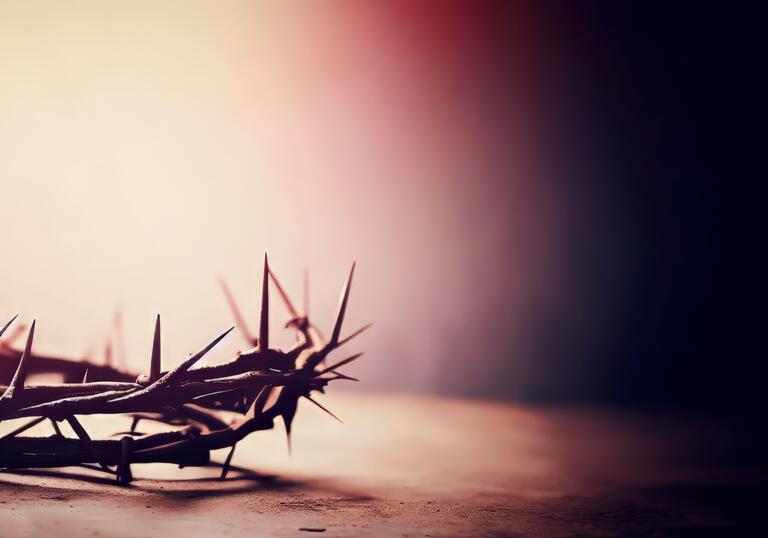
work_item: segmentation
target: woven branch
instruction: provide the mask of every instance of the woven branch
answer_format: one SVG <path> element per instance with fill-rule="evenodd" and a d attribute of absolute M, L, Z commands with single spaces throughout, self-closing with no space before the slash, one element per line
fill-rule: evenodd
<path fill-rule="evenodd" d="M 10 343 L 0 341 L 0 414 L 0 421 L 28 417 L 34 419 L 0 439 L 0 469 L 77 466 L 96 468 L 114 475 L 119 483 L 128 484 L 132 479 L 131 464 L 164 462 L 185 466 L 209 465 L 211 450 L 230 447 L 230 452 L 222 470 L 222 480 L 227 475 L 235 445 L 250 433 L 273 428 L 275 419 L 282 418 L 289 438 L 299 399 L 305 398 L 332 416 L 336 416 L 311 397 L 311 391 L 323 392 L 330 381 L 355 379 L 340 373 L 338 369 L 361 356 L 357 354 L 331 366 L 321 367 L 330 353 L 367 329 L 367 325 L 345 338 L 340 338 L 355 267 L 354 263 L 341 293 L 338 311 L 330 338 L 326 339 L 308 318 L 306 279 L 303 313 L 299 312 L 270 268 L 265 255 L 262 283 L 262 301 L 258 338 L 252 336 L 226 284 L 221 284 L 237 325 L 251 348 L 222 365 L 191 368 L 233 329 L 226 331 L 173 369 L 162 372 L 160 350 L 161 336 L 160 315 L 156 321 L 149 372 L 145 374 L 131 372 L 114 366 L 34 354 L 32 349 L 36 322 L 32 322 L 23 351 L 11 344 L 21 332 L 9 336 Z M 285 327 L 297 332 L 297 345 L 286 351 L 269 347 L 269 294 L 270 280 L 283 300 L 291 317 Z M 76 417 L 91 414 L 119 414 L 133 417 L 132 428 L 119 439 L 92 440 Z M 142 419 L 175 426 L 174 430 L 148 435 L 137 433 L 135 428 Z M 61 384 L 33 385 L 26 382 L 27 376 L 39 373 L 58 373 L 65 379 Z M 27 437 L 20 434 L 48 419 L 56 432 L 50 437 Z M 63 437 L 58 426 L 61 421 L 68 421 L 78 438 Z M 0 329 L 1 338 L 15 320 L 15 316 Z M 241 415 L 233 422 L 228 420 L 225 411 Z"/>

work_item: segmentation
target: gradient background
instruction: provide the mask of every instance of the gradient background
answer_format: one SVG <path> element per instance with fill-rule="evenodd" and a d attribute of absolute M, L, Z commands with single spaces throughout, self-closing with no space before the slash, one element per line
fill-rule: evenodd
<path fill-rule="evenodd" d="M 298 301 L 303 268 L 311 270 L 311 315 L 322 328 L 330 325 L 342 280 L 352 260 L 359 261 L 346 330 L 373 320 L 375 327 L 349 347 L 369 352 L 348 371 L 364 380 L 355 390 L 415 391 L 523 401 L 664 405 L 699 411 L 756 408 L 765 376 L 756 256 L 762 248 L 760 198 L 754 195 L 765 135 L 756 113 L 765 96 L 757 81 L 761 64 L 756 13 L 614 2 L 108 2 L 0 1 L 0 221 L 3 233 L 0 267 L 0 317 L 38 318 L 37 350 L 73 355 L 101 353 L 116 305 L 122 306 L 129 366 L 142 370 L 148 361 L 154 313 L 163 314 L 165 360 L 175 363 L 232 323 L 215 278 L 224 275 L 256 327 L 261 254 L 268 251 L 273 268 Z M 283 309 L 274 296 L 273 339 L 288 345 L 289 334 L 277 337 Z M 233 336 L 212 360 L 223 360 L 245 344 Z"/>

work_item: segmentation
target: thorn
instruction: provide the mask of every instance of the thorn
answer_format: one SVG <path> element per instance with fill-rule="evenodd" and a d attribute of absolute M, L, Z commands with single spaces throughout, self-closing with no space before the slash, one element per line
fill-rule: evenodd
<path fill-rule="evenodd" d="M 277 289 L 282 298 L 291 317 L 291 318 L 295 319 L 299 317 L 299 314 L 296 309 L 292 302 L 279 281 L 272 270 L 269 268 L 269 275 Z"/>
<path fill-rule="evenodd" d="M 341 340 L 336 347 L 340 347 L 364 332 L 374 324 L 372 323 L 368 323 L 350 335 Z"/>
<path fill-rule="evenodd" d="M 99 464 L 102 469 L 108 472 L 112 472 L 109 468 L 103 461 L 99 453 L 88 434 L 75 416 L 72 415 L 66 419 L 86 449 Z"/>
<path fill-rule="evenodd" d="M 201 350 L 186 360 L 181 364 L 161 378 L 158 382 L 167 382 L 180 374 L 185 372 L 205 355 L 236 327 L 233 326 L 217 337 Z"/>
<path fill-rule="evenodd" d="M 6 339 L 3 345 L 9 347 L 14 345 L 17 340 L 21 337 L 27 328 L 26 324 L 22 323 L 13 328 L 13 330 L 9 334 Z"/>
<path fill-rule="evenodd" d="M 326 408 L 321 404 L 308 395 L 305 395 L 306 400 L 307 399 L 324 411 L 332 417 L 341 423 L 344 423 L 336 415 Z"/>
<path fill-rule="evenodd" d="M 129 430 L 130 434 L 134 434 L 139 422 L 140 422 L 141 418 L 137 416 L 134 416 L 132 420 L 131 426 Z"/>
<path fill-rule="evenodd" d="M 108 339 L 105 344 L 104 353 L 104 360 L 106 366 L 111 367 L 113 363 L 113 351 L 112 344 L 110 339 Z"/>
<path fill-rule="evenodd" d="M 198 361 L 227 335 L 236 327 L 233 326 L 216 338 L 204 348 L 184 361 L 184 362 L 172 370 L 168 372 L 154 383 L 141 390 L 109 400 L 112 403 L 138 400 L 157 390 L 162 386 L 167 386 L 175 381 L 177 377 L 186 372 Z"/>
<path fill-rule="evenodd" d="M 11 382 L 3 394 L 0 399 L 13 398 L 14 391 L 18 388 L 23 388 L 26 380 L 27 364 L 31 355 L 31 351 L 34 335 L 36 323 L 34 319 L 29 331 L 25 348 L 20 359 L 17 369 Z"/>
<path fill-rule="evenodd" d="M 151 361 L 149 377 L 149 384 L 153 383 L 160 378 L 161 368 L 161 332 L 160 315 L 158 314 L 156 318 L 151 356 Z"/>
<path fill-rule="evenodd" d="M 0 330 L 0 338 L 3 335 L 13 322 L 17 319 L 18 315 L 19 314 L 15 314 Z"/>
<path fill-rule="evenodd" d="M 221 277 L 219 277 L 219 282 L 235 321 L 236 325 L 243 336 L 247 341 L 249 346 L 253 346 L 257 345 L 257 341 L 249 330 L 243 317 L 225 280 Z"/>
<path fill-rule="evenodd" d="M 287 439 L 289 457 L 292 453 L 292 441 L 291 437 L 292 423 L 296 413 L 298 401 L 298 396 L 288 389 L 284 389 L 280 394 L 275 406 L 282 406 L 283 409 L 281 413 L 285 427 Z"/>
<path fill-rule="evenodd" d="M 233 444 L 227 456 L 223 465 L 222 472 L 220 476 L 220 480 L 224 480 L 229 470 L 231 461 L 235 450 L 236 444 Z"/>
<path fill-rule="evenodd" d="M 269 300 L 268 279 L 269 269 L 267 256 L 265 252 L 264 261 L 264 266 L 262 284 L 262 289 L 260 322 L 259 335 L 258 339 L 259 343 L 259 349 L 262 351 L 266 351 L 269 347 Z"/>
<path fill-rule="evenodd" d="M 125 366 L 125 349 L 124 342 L 123 319 L 123 314 L 120 306 L 116 306 L 113 317 L 113 343 L 116 362 L 120 365 Z"/>
<path fill-rule="evenodd" d="M 361 352 L 352 356 L 324 369 L 316 374 L 318 376 L 341 367 L 355 360 L 365 353 Z"/>
<path fill-rule="evenodd" d="M 335 323 L 329 344 L 331 348 L 338 346 L 341 328 L 344 320 L 352 281 L 356 264 L 357 263 L 353 263 L 347 280 L 340 297 L 340 301 Z"/>
<path fill-rule="evenodd" d="M 337 377 L 331 379 L 347 380 L 355 382 L 359 382 L 359 379 L 337 372 L 333 372 L 336 376 Z"/>
<path fill-rule="evenodd" d="M 82 382 L 83 384 L 87 383 L 88 373 L 89 369 L 86 367 L 83 378 Z"/>

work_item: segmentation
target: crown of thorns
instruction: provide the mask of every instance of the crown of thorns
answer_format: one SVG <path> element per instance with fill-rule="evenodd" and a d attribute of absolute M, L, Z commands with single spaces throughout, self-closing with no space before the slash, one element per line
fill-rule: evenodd
<path fill-rule="evenodd" d="M 161 371 L 160 316 L 156 319 L 149 373 L 143 376 L 114 366 L 32 354 L 35 320 L 31 324 L 24 349 L 20 351 L 7 342 L 0 342 L 0 383 L 0 421 L 28 417 L 33 419 L 0 439 L 0 468 L 10 469 L 77 466 L 102 471 L 115 476 L 118 483 L 128 484 L 132 481 L 131 464 L 160 462 L 177 464 L 181 467 L 210 465 L 210 450 L 231 448 L 222 467 L 221 479 L 226 477 L 237 443 L 252 432 L 274 428 L 274 419 L 282 416 L 290 444 L 291 426 L 301 397 L 308 400 L 338 420 L 336 416 L 310 396 L 313 391 L 323 392 L 329 382 L 337 380 L 357 380 L 338 372 L 339 368 L 360 357 L 360 353 L 328 366 L 322 366 L 330 353 L 367 329 L 369 324 L 342 339 L 341 335 L 355 264 L 351 269 L 341 293 L 338 310 L 331 335 L 326 339 L 308 318 L 305 286 L 305 302 L 302 314 L 298 311 L 272 271 L 265 255 L 261 294 L 261 307 L 258 339 L 252 336 L 229 290 L 222 279 L 221 284 L 238 328 L 252 347 L 225 364 L 191 368 L 235 327 L 229 329 L 173 369 Z M 297 343 L 287 351 L 269 347 L 269 279 L 274 284 L 291 317 L 285 326 L 296 331 Z M 130 430 L 117 439 L 93 440 L 76 417 L 91 414 L 122 414 L 133 418 Z M 40 385 L 26 384 L 27 375 L 38 373 L 57 373 L 63 375 L 64 383 Z M 171 431 L 143 435 L 135 430 L 140 420 L 150 420 L 174 426 Z M 19 435 L 47 419 L 52 423 L 54 434 L 47 437 L 30 437 Z M 69 438 L 63 435 L 57 424 L 66 420 L 78 438 Z M 15 320 L 15 316 L 0 329 L 0 338 Z"/>

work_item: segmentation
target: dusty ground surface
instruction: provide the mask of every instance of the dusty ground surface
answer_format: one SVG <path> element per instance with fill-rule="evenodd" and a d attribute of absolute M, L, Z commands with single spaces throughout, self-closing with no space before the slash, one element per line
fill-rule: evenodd
<path fill-rule="evenodd" d="M 288 457 L 282 429 L 256 434 L 238 446 L 234 462 L 243 468 L 221 483 L 216 469 L 179 469 L 169 466 L 133 466 L 137 479 L 131 488 L 121 488 L 89 471 L 73 469 L 0 473 L 0 536 L 310 536 L 319 531 L 324 536 L 708 536 L 766 535 L 754 513 L 760 511 L 766 479 L 755 470 L 749 453 L 734 452 L 742 443 L 721 429 L 689 420 L 583 410 L 547 410 L 445 399 L 348 395 L 329 395 L 324 401 L 346 421 L 341 426 L 308 403 L 302 404 L 296 423 L 292 457 Z M 102 417 L 85 417 L 84 422 L 93 435 L 106 435 L 127 426 Z M 16 423 L 0 423 L 0 434 L 11 430 Z M 48 434 L 44 423 L 29 433 Z"/>

